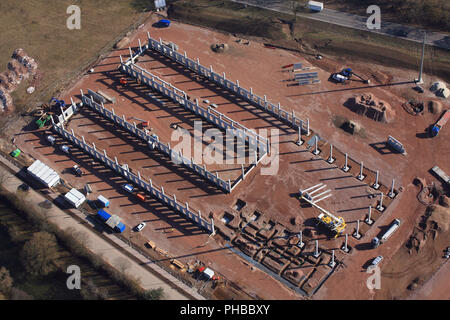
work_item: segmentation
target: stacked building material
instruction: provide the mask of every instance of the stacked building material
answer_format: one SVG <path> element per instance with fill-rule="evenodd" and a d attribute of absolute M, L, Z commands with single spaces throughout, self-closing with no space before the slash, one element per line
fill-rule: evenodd
<path fill-rule="evenodd" d="M 8 63 L 6 72 L 0 73 L 0 112 L 9 112 L 14 110 L 13 101 L 10 94 L 16 89 L 23 80 L 36 75 L 38 69 L 38 65 L 35 60 L 27 55 L 23 49 L 19 48 L 14 51 L 12 55 L 12 58 Z"/>

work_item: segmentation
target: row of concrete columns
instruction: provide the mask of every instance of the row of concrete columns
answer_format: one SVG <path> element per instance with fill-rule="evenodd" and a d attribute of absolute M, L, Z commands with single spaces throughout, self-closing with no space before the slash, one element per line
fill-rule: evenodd
<path fill-rule="evenodd" d="M 392 181 L 389 193 L 387 194 L 390 198 L 394 198 L 396 196 L 395 189 L 395 178 L 393 178 Z M 359 174 L 357 176 L 358 180 L 362 181 L 367 177 L 363 173 L 364 167 L 364 163 L 365 162 L 361 161 Z M 316 135 L 314 143 L 314 148 L 312 152 L 314 155 L 318 155 L 322 151 L 318 147 L 318 138 Z M 347 172 L 352 168 L 348 164 L 348 155 L 349 154 L 345 153 L 345 160 L 344 165 L 341 169 L 345 172 Z M 379 172 L 377 169 L 376 174 L 375 183 L 371 185 L 373 189 L 378 190 L 380 186 L 379 181 Z M 333 146 L 334 145 L 330 144 L 330 155 L 326 161 L 331 164 L 336 160 L 333 156 Z M 299 140 L 297 141 L 297 145 L 302 145 L 304 140 L 301 140 L 301 131 L 299 126 L 299 134 L 298 132 Z M 379 200 L 382 202 L 382 199 Z"/>

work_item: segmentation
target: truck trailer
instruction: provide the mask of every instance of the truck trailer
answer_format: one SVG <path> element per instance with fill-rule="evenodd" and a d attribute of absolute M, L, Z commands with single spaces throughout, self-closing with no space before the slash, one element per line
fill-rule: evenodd
<path fill-rule="evenodd" d="M 378 237 L 374 237 L 372 240 L 372 246 L 375 248 L 386 241 L 395 231 L 400 225 L 401 221 L 398 219 L 394 219 L 387 231 L 382 235 L 380 239 Z"/>
<path fill-rule="evenodd" d="M 440 131 L 447 122 L 450 117 L 450 109 L 447 109 L 440 118 L 432 128 L 431 131 L 431 136 L 433 136 L 433 137 L 438 135 Z"/>
<path fill-rule="evenodd" d="M 105 210 L 102 209 L 97 212 L 97 216 L 99 219 L 101 221 L 110 227 L 115 231 L 121 233 L 125 230 L 125 225 L 121 222 L 119 217 L 115 215 L 112 215 L 105 211 Z"/>
<path fill-rule="evenodd" d="M 323 9 L 323 4 L 322 2 L 312 1 L 308 1 L 307 6 L 307 8 L 314 12 L 321 12 Z"/>

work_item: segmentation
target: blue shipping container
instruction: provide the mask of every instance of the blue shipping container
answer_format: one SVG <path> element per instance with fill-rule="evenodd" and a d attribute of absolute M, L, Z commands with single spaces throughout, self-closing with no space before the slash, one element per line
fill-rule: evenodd
<path fill-rule="evenodd" d="M 125 226 L 121 221 L 115 228 L 116 231 L 121 233 L 122 232 L 125 230 Z"/>
<path fill-rule="evenodd" d="M 107 221 L 111 216 L 111 215 L 102 209 L 97 212 L 97 216 L 103 221 Z"/>

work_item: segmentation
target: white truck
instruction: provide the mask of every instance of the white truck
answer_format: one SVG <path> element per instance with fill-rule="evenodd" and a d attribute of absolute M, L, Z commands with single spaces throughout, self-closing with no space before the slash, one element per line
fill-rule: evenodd
<path fill-rule="evenodd" d="M 314 12 L 321 12 L 323 9 L 323 4 L 322 2 L 312 1 L 308 1 L 307 6 L 308 9 Z"/>
<path fill-rule="evenodd" d="M 377 248 L 380 244 L 384 243 L 394 232 L 400 225 L 401 221 L 398 219 L 394 219 L 387 231 L 381 236 L 381 240 L 377 237 L 375 237 L 373 238 L 371 243 L 372 243 L 373 248 Z"/>

